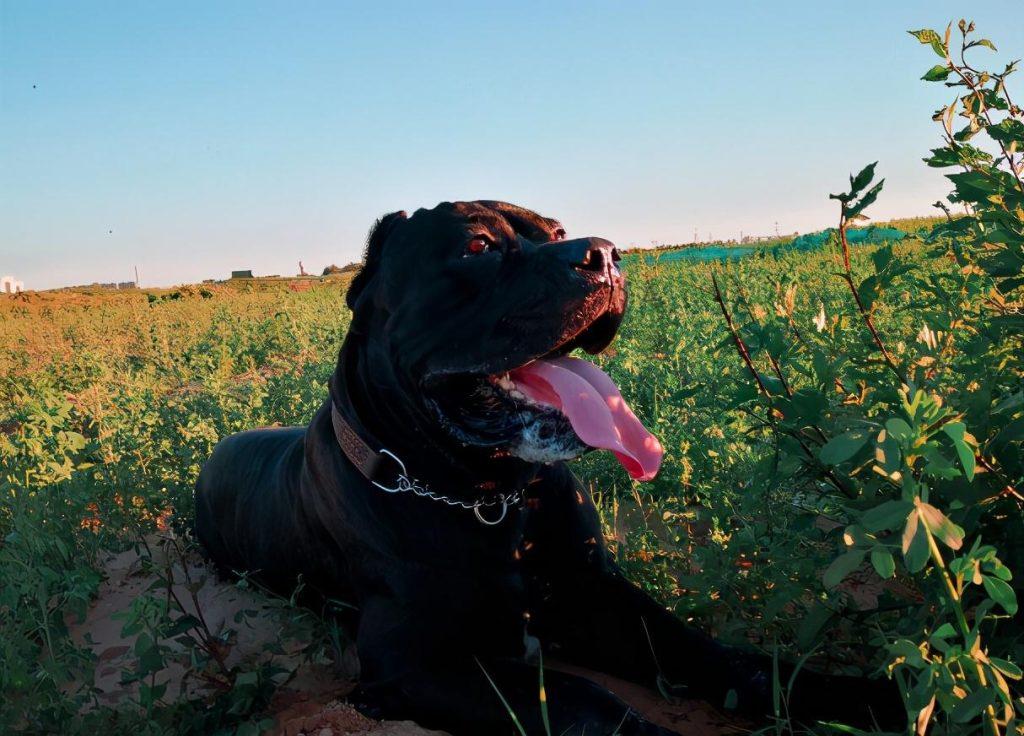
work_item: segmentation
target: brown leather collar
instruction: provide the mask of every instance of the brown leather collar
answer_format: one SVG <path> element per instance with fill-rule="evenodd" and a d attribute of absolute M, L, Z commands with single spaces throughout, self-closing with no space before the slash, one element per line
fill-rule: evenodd
<path fill-rule="evenodd" d="M 333 428 L 337 441 L 345 455 L 367 480 L 374 482 L 383 482 L 385 478 L 381 477 L 386 463 L 389 459 L 371 448 L 356 432 L 340 413 L 332 401 L 331 406 L 331 415 Z M 393 477 L 387 479 L 393 481 Z"/>

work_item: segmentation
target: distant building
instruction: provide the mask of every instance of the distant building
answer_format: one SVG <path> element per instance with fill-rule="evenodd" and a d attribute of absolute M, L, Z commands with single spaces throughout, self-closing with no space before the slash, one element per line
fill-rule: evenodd
<path fill-rule="evenodd" d="M 134 281 L 128 281 L 124 282 L 120 282 L 116 285 L 118 289 L 133 289 L 137 288 L 137 283 Z"/>
<path fill-rule="evenodd" d="M 254 278 L 253 275 L 252 270 L 236 270 L 231 272 L 231 279 L 250 279 Z"/>
<path fill-rule="evenodd" d="M 0 292 L 10 294 L 24 292 L 24 285 L 22 281 L 14 279 L 14 276 L 4 276 L 0 278 Z"/>

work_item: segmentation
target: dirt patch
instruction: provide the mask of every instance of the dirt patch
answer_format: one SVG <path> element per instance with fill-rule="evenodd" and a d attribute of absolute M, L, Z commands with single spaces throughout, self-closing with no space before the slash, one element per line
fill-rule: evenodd
<path fill-rule="evenodd" d="M 441 732 L 426 730 L 410 722 L 378 722 L 364 717 L 343 701 L 354 687 L 359 665 L 351 647 L 328 658 L 311 656 L 305 641 L 282 623 L 282 617 L 295 611 L 256 591 L 222 581 L 196 556 L 171 554 L 154 540 L 146 552 L 131 551 L 109 556 L 102 564 L 106 579 L 83 621 L 68 621 L 75 642 L 92 650 L 97 659 L 95 682 L 99 703 L 111 706 L 124 705 L 137 699 L 138 684 L 123 684 L 121 675 L 135 664 L 136 635 L 122 636 L 124 620 L 114 615 L 127 610 L 144 595 L 167 595 L 165 586 L 159 586 L 159 575 L 172 576 L 172 591 L 186 613 L 204 621 L 209 631 L 223 637 L 222 657 L 227 666 L 254 666 L 271 661 L 285 672 L 268 709 L 275 726 L 265 733 L 293 736 L 444 736 Z M 550 663 L 553 668 L 587 677 L 612 691 L 654 723 L 693 736 L 708 736 L 747 730 L 740 722 L 722 715 L 708 705 L 698 701 L 669 702 L 653 691 L 609 676 L 559 663 Z M 157 675 L 157 683 L 168 685 L 163 701 L 208 696 L 216 683 L 178 662 L 172 662 Z"/>
<path fill-rule="evenodd" d="M 427 730 L 409 721 L 390 721 L 378 722 L 367 718 L 356 711 L 349 705 L 340 701 L 332 701 L 326 704 L 315 701 L 305 701 L 276 712 L 275 719 L 277 724 L 274 733 L 285 736 L 447 736 L 443 732 Z"/>
<path fill-rule="evenodd" d="M 711 736 L 717 734 L 750 733 L 753 725 L 736 717 L 723 714 L 704 701 L 680 699 L 669 701 L 656 691 L 605 674 L 559 662 L 546 662 L 551 668 L 584 677 L 610 690 L 636 711 L 655 724 L 691 736 Z"/>

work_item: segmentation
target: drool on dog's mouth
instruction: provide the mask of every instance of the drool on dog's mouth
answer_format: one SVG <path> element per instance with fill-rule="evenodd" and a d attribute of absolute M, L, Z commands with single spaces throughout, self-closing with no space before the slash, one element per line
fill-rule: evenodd
<path fill-rule="evenodd" d="M 492 449 L 495 455 L 511 455 L 532 462 L 550 462 L 574 458 L 592 449 L 610 450 L 634 479 L 645 481 L 653 479 L 659 468 L 663 451 L 661 444 L 639 421 L 610 377 L 594 364 L 568 355 L 577 346 L 589 351 L 594 346 L 593 325 L 577 337 L 544 354 L 509 369 L 491 373 L 481 372 L 449 374 L 431 384 L 429 399 L 443 426 L 462 444 Z M 603 349 L 608 343 L 605 339 L 598 349 Z"/>

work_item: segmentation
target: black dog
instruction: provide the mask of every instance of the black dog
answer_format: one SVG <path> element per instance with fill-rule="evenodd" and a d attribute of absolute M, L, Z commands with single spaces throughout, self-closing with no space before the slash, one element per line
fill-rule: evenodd
<path fill-rule="evenodd" d="M 267 585 L 288 593 L 300 574 L 309 587 L 356 606 L 362 701 L 384 716 L 408 718 L 461 735 L 510 732 L 510 718 L 498 690 L 530 734 L 543 733 L 534 642 L 559 659 L 651 685 L 660 676 L 717 705 L 733 700 L 743 712 L 761 716 L 771 711 L 770 661 L 719 645 L 681 622 L 623 577 L 604 546 L 598 515 L 586 491 L 562 462 L 595 446 L 613 450 L 633 477 L 647 479 L 657 471 L 661 448 L 639 424 L 607 377 L 590 363 L 565 357 L 575 347 L 597 354 L 613 339 L 625 311 L 626 291 L 613 244 L 598 238 L 567 240 L 560 223 L 503 202 L 444 203 L 408 218 L 402 211 L 382 218 L 369 236 L 365 263 L 346 295 L 354 316 L 331 382 L 329 398 L 307 428 L 265 429 L 236 434 L 219 443 L 197 484 L 197 533 L 202 544 L 221 569 L 255 571 Z M 544 673 L 552 734 L 669 734 L 637 716 L 608 691 L 580 677 Z M 868 722 L 870 706 L 888 716 L 903 714 L 895 689 L 884 683 L 807 674 L 798 679 L 791 708 L 800 716 Z"/>

